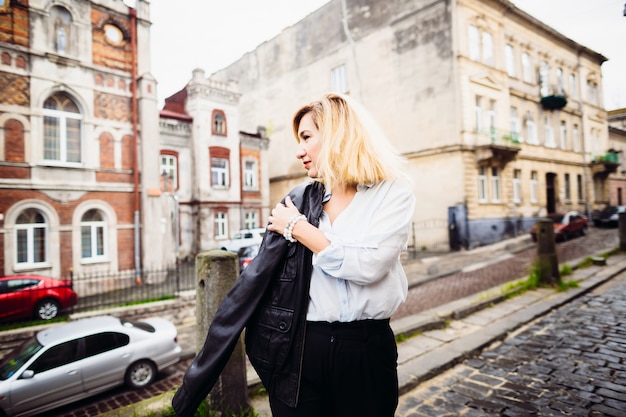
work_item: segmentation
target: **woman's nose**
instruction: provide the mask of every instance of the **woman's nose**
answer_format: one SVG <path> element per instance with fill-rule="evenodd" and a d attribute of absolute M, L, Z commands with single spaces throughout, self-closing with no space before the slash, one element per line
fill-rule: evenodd
<path fill-rule="evenodd" d="M 302 148 L 299 148 L 296 152 L 296 157 L 297 159 L 301 159 L 306 155 L 306 151 Z"/>

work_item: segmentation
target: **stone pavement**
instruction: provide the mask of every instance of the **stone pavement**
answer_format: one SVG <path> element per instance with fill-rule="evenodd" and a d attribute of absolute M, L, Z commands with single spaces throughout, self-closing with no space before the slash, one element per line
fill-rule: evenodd
<path fill-rule="evenodd" d="M 407 385 L 446 363 L 467 357 L 468 359 L 402 395 L 396 417 L 499 416 L 626 416 L 626 275 L 623 271 L 626 266 L 626 256 L 610 258 L 609 265 L 593 273 L 581 282 L 580 288 L 542 297 L 537 294 L 527 294 L 453 323 L 443 332 L 427 332 L 409 343 L 431 340 L 448 343 L 444 352 L 436 349 L 400 366 Z M 511 334 L 501 343 L 491 344 L 524 322 L 530 323 Z M 536 301 L 526 305 L 523 311 L 517 309 L 533 297 Z M 466 354 L 480 348 L 482 352 L 475 356 Z M 400 349 L 405 350 L 408 345 L 402 343 Z M 511 314 L 509 310 L 518 310 Z"/>

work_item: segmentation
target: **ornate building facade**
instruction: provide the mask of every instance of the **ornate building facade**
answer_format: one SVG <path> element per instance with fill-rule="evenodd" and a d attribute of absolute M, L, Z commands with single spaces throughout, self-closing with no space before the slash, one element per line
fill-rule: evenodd
<path fill-rule="evenodd" d="M 615 171 L 614 154 L 609 148 L 606 112 L 603 106 L 601 66 L 606 57 L 577 43 L 504 0 L 413 0 L 390 2 L 367 0 L 333 0 L 211 77 L 217 80 L 237 79 L 239 83 L 241 127 L 246 130 L 260 124 L 273 126 L 269 165 L 272 206 L 293 186 L 306 179 L 300 165 L 293 156 L 297 148 L 289 124 L 294 109 L 329 90 L 352 95 L 370 109 L 398 148 L 411 162 L 411 174 L 418 202 L 414 218 L 411 245 L 415 248 L 471 248 L 527 232 L 538 218 L 552 212 L 575 210 L 587 212 L 607 202 L 608 175 Z"/>

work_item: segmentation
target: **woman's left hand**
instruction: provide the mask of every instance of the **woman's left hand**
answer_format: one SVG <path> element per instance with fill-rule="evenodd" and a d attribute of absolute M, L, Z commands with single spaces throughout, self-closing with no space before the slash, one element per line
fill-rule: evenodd
<path fill-rule="evenodd" d="M 289 223 L 291 219 L 300 214 L 297 208 L 294 204 L 288 195 L 285 199 L 285 204 L 279 203 L 272 209 L 271 214 L 268 219 L 269 223 L 267 229 L 278 233 L 282 235 L 285 229 Z"/>

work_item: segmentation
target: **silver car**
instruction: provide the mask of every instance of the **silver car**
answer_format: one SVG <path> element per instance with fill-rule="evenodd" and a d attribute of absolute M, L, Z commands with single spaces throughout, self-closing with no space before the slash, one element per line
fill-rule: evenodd
<path fill-rule="evenodd" d="M 160 318 L 151 318 L 133 322 L 110 316 L 98 316 L 55 326 L 39 332 L 5 357 L 0 364 L 0 416 L 29 416 L 64 405 L 124 384 L 132 388 L 145 387 L 154 381 L 159 371 L 179 361 L 181 349 L 176 340 L 177 329 L 170 321 Z"/>

